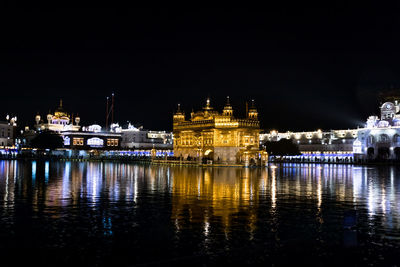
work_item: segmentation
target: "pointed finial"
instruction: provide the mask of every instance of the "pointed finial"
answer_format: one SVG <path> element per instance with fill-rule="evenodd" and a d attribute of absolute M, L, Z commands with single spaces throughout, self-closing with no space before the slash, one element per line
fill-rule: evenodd
<path fill-rule="evenodd" d="M 206 106 L 209 107 L 210 105 L 210 99 L 211 98 L 207 97 Z"/>
<path fill-rule="evenodd" d="M 228 95 L 227 97 L 227 101 L 226 105 L 230 105 L 230 100 L 229 102 L 230 99 Z"/>
<path fill-rule="evenodd" d="M 178 112 L 182 111 L 180 109 L 180 103 L 178 103 L 178 107 L 177 112 Z"/>
<path fill-rule="evenodd" d="M 62 99 L 60 99 L 60 107 L 62 107 Z"/>
<path fill-rule="evenodd" d="M 252 101 L 252 107 L 255 107 L 254 103 L 254 99 L 250 100 Z"/>

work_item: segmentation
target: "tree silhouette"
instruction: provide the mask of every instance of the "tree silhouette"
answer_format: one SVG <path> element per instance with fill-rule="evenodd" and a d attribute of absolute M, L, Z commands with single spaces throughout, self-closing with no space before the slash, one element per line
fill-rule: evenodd
<path fill-rule="evenodd" d="M 291 155 L 299 155 L 301 154 L 297 145 L 295 144 L 290 140 L 284 139 L 282 139 L 278 141 L 268 141 L 264 143 L 266 150 L 267 151 L 269 155 L 276 155 L 280 156 Z"/>
<path fill-rule="evenodd" d="M 51 149 L 62 148 L 63 146 L 63 139 L 60 135 L 55 132 L 51 131 L 44 131 L 39 133 L 36 137 L 32 139 L 31 143 L 31 147 L 35 148 L 44 149 Z"/>

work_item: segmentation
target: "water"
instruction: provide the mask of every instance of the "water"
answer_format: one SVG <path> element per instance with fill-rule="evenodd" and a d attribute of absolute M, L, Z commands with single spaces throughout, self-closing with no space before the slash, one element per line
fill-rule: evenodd
<path fill-rule="evenodd" d="M 195 266 L 236 264 L 263 264 L 286 265 L 290 263 L 321 266 L 354 265 L 399 265 L 400 233 L 400 167 L 360 167 L 347 165 L 285 164 L 264 168 L 215 168 L 175 167 L 93 162 L 0 161 L 0 266 L 16 266 L 38 264 L 42 266 L 69 266 L 73 265 L 96 266 L 158 266 L 188 264 Z"/>

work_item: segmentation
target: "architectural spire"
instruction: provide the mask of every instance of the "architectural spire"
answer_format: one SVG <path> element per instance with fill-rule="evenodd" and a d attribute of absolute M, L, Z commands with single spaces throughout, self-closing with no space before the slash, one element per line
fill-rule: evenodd
<path fill-rule="evenodd" d="M 252 119 L 258 119 L 258 114 L 257 110 L 255 106 L 255 102 L 253 98 L 251 101 L 251 106 L 249 110 L 248 111 L 248 117 Z M 247 105 L 247 102 L 246 103 Z"/>
<path fill-rule="evenodd" d="M 60 99 L 60 103 L 59 106 L 62 107 L 62 99 Z"/>
<path fill-rule="evenodd" d="M 232 116 L 233 114 L 233 110 L 231 104 L 230 106 L 229 96 L 227 96 L 227 101 L 225 106 L 223 110 L 223 115 L 228 116 Z"/>
<path fill-rule="evenodd" d="M 213 109 L 210 104 L 210 97 L 207 97 L 206 101 L 206 105 L 203 109 L 203 110 L 208 111 L 212 110 Z"/>
<path fill-rule="evenodd" d="M 184 112 L 181 111 L 180 104 L 178 104 L 178 106 L 177 110 L 173 115 L 173 119 L 174 123 L 179 121 L 183 121 L 185 120 L 185 116 Z"/>

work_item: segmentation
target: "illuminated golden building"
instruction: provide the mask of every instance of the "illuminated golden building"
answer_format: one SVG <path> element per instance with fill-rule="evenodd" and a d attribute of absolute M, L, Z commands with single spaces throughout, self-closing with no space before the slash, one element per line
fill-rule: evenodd
<path fill-rule="evenodd" d="M 259 135 L 260 129 L 257 110 L 254 105 L 254 100 L 247 112 L 247 117 L 243 119 L 238 119 L 233 116 L 233 109 L 229 102 L 229 96 L 227 102 L 221 113 L 213 109 L 210 104 L 210 100 L 207 99 L 206 106 L 200 111 L 192 112 L 190 120 L 186 120 L 185 113 L 181 110 L 179 104 L 177 112 L 173 116 L 174 155 L 185 159 L 190 158 L 203 159 L 207 159 L 211 160 L 215 163 L 228 164 L 234 164 L 238 163 L 247 165 L 252 164 L 260 164 L 262 161 L 267 162 L 267 153 L 259 150 Z"/>

